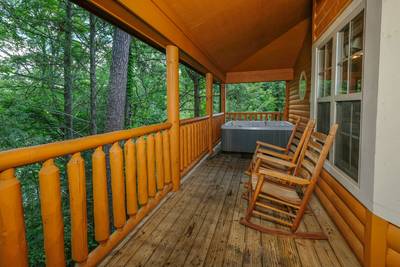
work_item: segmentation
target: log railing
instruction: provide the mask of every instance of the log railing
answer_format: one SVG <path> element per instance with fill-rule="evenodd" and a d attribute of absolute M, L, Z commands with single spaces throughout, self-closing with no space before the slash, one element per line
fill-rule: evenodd
<path fill-rule="evenodd" d="M 276 121 L 283 120 L 285 115 L 281 112 L 227 112 L 226 115 L 226 121 L 236 120 L 255 121 L 253 120 L 268 121 Z"/>
<path fill-rule="evenodd" d="M 213 114 L 212 125 L 212 135 L 213 145 L 215 145 L 220 141 L 221 137 L 221 127 L 224 123 L 224 113 L 216 113 L 218 114 Z"/>
<path fill-rule="evenodd" d="M 71 230 L 71 244 L 72 260 L 80 265 L 93 266 L 99 263 L 160 201 L 172 189 L 171 168 L 170 139 L 169 130 L 171 126 L 170 122 L 143 127 L 48 144 L 0 152 L 0 266 L 28 266 L 28 261 L 21 187 L 19 180 L 25 177 L 16 177 L 16 170 L 20 167 L 37 163 L 42 165 L 38 175 L 40 196 L 41 216 L 43 227 L 44 247 L 47 266 L 65 266 L 66 262 L 64 254 L 64 220 L 61 207 L 60 166 L 57 166 L 55 159 L 62 157 L 68 159 L 66 170 L 69 190 Z M 89 252 L 88 245 L 87 200 L 86 178 L 88 168 L 92 170 L 94 233 L 98 246 Z M 202 120 L 184 127 L 202 143 L 197 146 L 198 151 L 204 151 L 204 139 L 200 133 L 205 126 Z M 82 152 L 91 153 L 91 159 L 84 159 Z M 112 222 L 108 210 L 112 211 Z M 109 229 L 115 229 L 111 234 Z M 109 210 L 109 203 L 113 204 Z M 109 227 L 111 222 L 114 228 Z M 111 203 L 109 198 L 111 191 Z"/>
<path fill-rule="evenodd" d="M 209 116 L 204 116 L 195 118 L 180 120 L 180 168 L 181 176 L 185 175 L 197 162 L 207 154 L 208 150 L 208 139 L 207 135 L 208 131 L 208 120 Z"/>

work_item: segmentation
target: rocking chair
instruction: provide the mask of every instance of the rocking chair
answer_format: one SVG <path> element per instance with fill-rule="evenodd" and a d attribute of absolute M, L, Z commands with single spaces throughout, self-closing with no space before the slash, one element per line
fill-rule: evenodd
<path fill-rule="evenodd" d="M 297 231 L 318 180 L 326 158 L 334 140 L 338 126 L 337 124 L 332 126 L 328 135 L 317 132 L 313 132 L 303 148 L 293 175 L 286 174 L 278 171 L 260 167 L 257 173 L 254 173 L 252 177 L 252 190 L 250 190 L 248 206 L 245 217 L 240 220 L 240 223 L 244 225 L 265 233 L 311 239 L 326 239 L 325 233 L 319 232 L 301 232 Z M 282 229 L 270 228 L 251 222 L 253 215 L 279 224 L 285 226 L 288 230 Z M 257 162 L 262 161 L 258 156 Z M 276 181 L 282 181 L 278 184 Z"/>
<path fill-rule="evenodd" d="M 277 168 L 290 173 L 295 167 L 301 151 L 303 145 L 309 135 L 313 130 L 315 123 L 313 120 L 309 120 L 305 128 L 304 128 L 299 125 L 300 119 L 301 118 L 297 117 L 292 134 L 289 139 L 287 147 L 285 148 L 280 147 L 270 144 L 259 141 L 257 141 L 257 145 L 252 160 L 249 165 L 248 169 L 245 173 L 250 177 L 255 168 L 256 163 L 257 155 L 262 154 L 268 159 L 268 163 L 262 163 L 262 165 L 268 164 L 270 168 L 274 169 Z M 283 163 L 284 160 L 287 164 Z"/>

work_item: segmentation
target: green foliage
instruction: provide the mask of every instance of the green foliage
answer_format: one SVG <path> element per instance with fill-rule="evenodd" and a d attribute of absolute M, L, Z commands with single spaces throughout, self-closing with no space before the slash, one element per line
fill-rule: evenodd
<path fill-rule="evenodd" d="M 64 116 L 64 66 L 65 4 L 67 0 L 0 0 L 0 150 L 29 146 L 63 140 Z M 137 39 L 132 37 L 128 63 L 127 100 L 126 104 L 125 127 L 130 128 L 162 122 L 166 120 L 166 71 L 165 54 Z M 75 138 L 90 135 L 90 98 L 89 13 L 73 4 L 72 17 L 72 104 L 73 132 Z M 17 169 L 17 176 L 21 182 L 22 186 L 30 264 L 34 266 L 42 266 L 45 262 L 43 247 L 43 232 L 40 214 L 40 204 L 38 180 L 40 164 L 35 164 Z M 233 85 L 228 87 L 227 111 L 269 111 L 282 110 L 284 103 L 284 83 L 261 83 L 263 84 Z M 98 18 L 96 18 L 96 52 L 97 116 L 96 120 L 98 132 L 102 133 L 105 128 L 108 87 L 111 61 L 114 26 Z M 198 84 L 199 116 L 205 115 L 206 111 L 205 90 L 205 77 L 185 65 L 181 64 L 179 69 L 180 79 L 180 102 L 181 118 L 193 117 L 195 113 L 195 84 Z M 70 241 L 71 243 L 68 181 L 66 175 L 66 165 L 68 157 L 56 158 L 56 165 L 60 168 L 62 195 L 62 208 L 64 219 L 65 255 L 71 265 Z M 89 249 L 96 247 L 98 243 L 94 240 L 93 217 L 91 151 L 86 151 L 81 155 L 85 158 Z M 214 113 L 220 112 L 219 93 L 219 86 L 214 85 Z"/>
<path fill-rule="evenodd" d="M 280 81 L 278 82 L 247 83 L 227 85 L 226 105 L 226 111 L 229 112 L 262 111 L 267 112 L 278 111 L 282 112 L 285 105 L 285 81 Z"/>

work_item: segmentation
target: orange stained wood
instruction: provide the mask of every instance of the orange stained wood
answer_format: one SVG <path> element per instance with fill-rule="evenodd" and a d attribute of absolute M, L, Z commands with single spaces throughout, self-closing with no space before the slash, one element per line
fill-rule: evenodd
<path fill-rule="evenodd" d="M 179 49 L 175 46 L 169 45 L 166 50 L 167 70 L 167 102 L 168 122 L 171 123 L 170 136 L 171 174 L 173 189 L 175 191 L 179 190 L 180 184 L 180 133 L 179 102 Z"/>
<path fill-rule="evenodd" d="M 147 163 L 145 155 L 146 155 L 146 145 L 145 141 L 143 137 L 140 137 L 137 141 L 136 143 L 137 147 L 137 161 L 138 183 L 138 195 L 139 205 L 143 205 L 147 204 L 148 200 L 148 192 L 147 171 Z"/>
<path fill-rule="evenodd" d="M 126 184 L 127 206 L 127 215 L 132 216 L 136 214 L 138 209 L 137 196 L 137 181 L 136 176 L 137 178 L 136 157 L 136 150 L 135 145 L 130 138 L 126 142 L 124 146 L 125 154 L 125 168 Z"/>
<path fill-rule="evenodd" d="M 113 213 L 114 225 L 117 229 L 122 227 L 126 223 L 125 192 L 125 186 L 123 170 L 123 153 L 121 148 L 117 142 L 113 144 L 110 150 L 110 158 L 111 180 L 112 197 Z"/>
<path fill-rule="evenodd" d="M 84 262 L 87 258 L 88 254 L 87 237 L 87 227 L 86 188 L 85 181 L 86 183 L 84 161 L 80 154 L 81 153 L 75 153 L 71 158 L 67 165 L 68 180 L 69 184 L 71 219 L 71 237 L 72 259 L 77 262 Z"/>
<path fill-rule="evenodd" d="M 154 155 L 155 147 L 155 143 L 154 136 L 152 135 L 148 135 L 150 136 L 147 136 L 147 164 L 148 187 L 148 193 L 149 197 L 154 197 L 156 193 L 156 186 L 155 165 L 155 153 Z"/>
<path fill-rule="evenodd" d="M 65 266 L 64 245 L 64 228 L 62 211 L 61 206 L 61 197 L 60 174 L 59 170 L 52 159 L 45 161 L 39 173 L 40 199 L 43 228 L 44 243 L 46 259 L 46 266 Z"/>
<path fill-rule="evenodd" d="M 163 189 L 165 180 L 164 177 L 164 171 L 163 152 L 163 148 L 162 135 L 159 131 L 155 136 L 155 152 L 156 162 L 157 184 L 157 188 L 159 191 Z"/>
<path fill-rule="evenodd" d="M 213 105 L 213 76 L 211 73 L 207 73 L 206 76 L 206 112 L 209 117 L 208 122 L 208 133 L 207 131 L 208 139 L 208 148 L 210 155 L 212 152 L 212 133 Z"/>
<path fill-rule="evenodd" d="M 25 227 L 22 203 L 21 183 L 15 178 L 15 169 L 9 169 L 0 173 L 0 218 L 1 222 L 0 227 L 1 232 L 0 237 L 0 266 L 28 266 L 27 244 L 25 238 Z"/>
<path fill-rule="evenodd" d="M 162 133 L 163 151 L 164 171 L 165 184 L 169 184 L 171 181 L 171 166 L 170 147 L 170 139 L 169 132 L 167 131 L 163 131 Z"/>
<path fill-rule="evenodd" d="M 310 30 L 312 0 L 268 0 L 255 0 L 251 1 L 241 0 L 230 1 L 226 0 L 213 1 L 215 0 L 194 1 L 178 0 L 174 1 L 160 0 L 134 1 L 125 0 L 111 1 L 92 0 L 88 1 L 79 1 L 75 1 L 84 7 L 121 26 L 157 46 L 165 48 L 170 44 L 176 45 L 181 51 L 180 58 L 196 69 L 203 73 L 210 72 L 219 80 L 224 82 L 226 73 L 234 71 L 241 72 L 292 68 L 302 45 L 306 32 Z"/>
<path fill-rule="evenodd" d="M 96 241 L 101 242 L 106 241 L 108 238 L 110 233 L 109 228 L 109 212 L 108 199 L 107 180 L 106 161 L 105 154 L 100 145 L 95 151 L 92 156 L 93 172 L 93 194 L 94 216 L 95 238 Z"/>

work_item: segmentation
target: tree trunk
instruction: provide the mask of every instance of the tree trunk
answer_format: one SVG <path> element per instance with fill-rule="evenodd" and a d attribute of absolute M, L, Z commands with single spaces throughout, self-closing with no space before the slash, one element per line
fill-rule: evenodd
<path fill-rule="evenodd" d="M 112 60 L 110 70 L 109 89 L 107 107 L 107 117 L 105 130 L 108 132 L 123 129 L 124 125 L 125 116 L 126 94 L 127 76 L 129 52 L 131 36 L 125 32 L 115 27 L 114 31 L 112 53 Z"/>
<path fill-rule="evenodd" d="M 200 102 L 199 83 L 199 77 L 196 72 L 192 71 L 193 70 L 188 70 L 187 72 L 193 83 L 194 101 L 194 117 L 199 117 L 200 115 Z"/>
<path fill-rule="evenodd" d="M 97 95 L 96 72 L 96 19 L 94 15 L 90 13 L 89 21 L 90 19 L 90 38 L 89 42 L 90 52 L 90 94 L 91 92 L 90 101 L 90 130 L 92 135 L 97 133 L 96 115 L 97 107 Z"/>
<path fill-rule="evenodd" d="M 67 0 L 66 3 L 65 31 L 64 57 L 64 117 L 65 119 L 64 136 L 65 139 L 71 139 L 73 136 L 73 128 L 72 105 L 72 80 L 71 71 L 72 57 L 71 53 L 72 37 L 72 23 L 71 19 L 72 13 L 72 6 L 71 2 Z"/>

